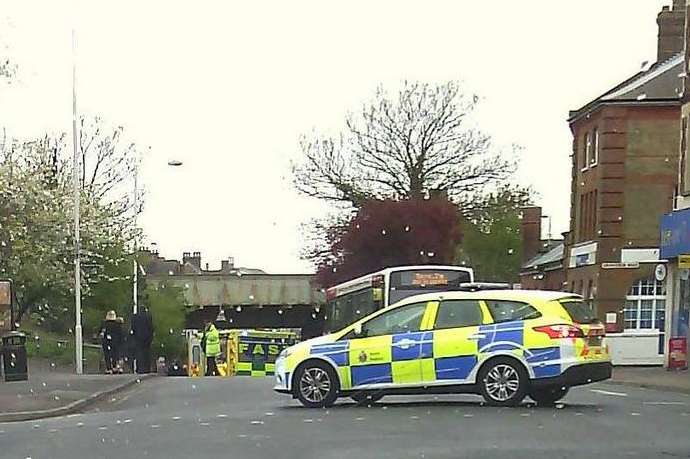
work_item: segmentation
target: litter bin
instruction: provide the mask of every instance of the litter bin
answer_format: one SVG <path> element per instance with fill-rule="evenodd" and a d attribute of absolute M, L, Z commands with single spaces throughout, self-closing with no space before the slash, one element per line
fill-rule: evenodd
<path fill-rule="evenodd" d="M 14 331 L 7 334 L 2 337 L 2 355 L 4 378 L 6 382 L 28 380 L 27 358 L 26 345 L 26 335 L 20 332 Z"/>

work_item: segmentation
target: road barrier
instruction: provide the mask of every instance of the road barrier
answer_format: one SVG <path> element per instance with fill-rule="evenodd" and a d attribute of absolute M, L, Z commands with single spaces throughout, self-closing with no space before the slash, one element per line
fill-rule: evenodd
<path fill-rule="evenodd" d="M 217 359 L 217 366 L 221 376 L 244 376 L 261 377 L 274 375 L 276 358 L 283 349 L 297 343 L 297 334 L 291 331 L 277 330 L 219 330 L 221 341 L 221 354 Z M 203 375 L 205 371 L 205 359 L 200 344 L 200 333 L 196 330 L 187 330 L 186 334 L 188 346 L 188 375 L 194 377 Z"/>

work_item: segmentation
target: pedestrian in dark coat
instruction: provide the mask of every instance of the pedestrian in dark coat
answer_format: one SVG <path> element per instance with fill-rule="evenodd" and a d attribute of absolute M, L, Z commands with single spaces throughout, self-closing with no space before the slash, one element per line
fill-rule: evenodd
<path fill-rule="evenodd" d="M 152 316 L 147 308 L 143 308 L 136 314 L 132 316 L 132 337 L 134 341 L 135 353 L 135 364 L 137 373 L 149 373 L 151 370 L 151 346 L 154 333 Z"/>
<path fill-rule="evenodd" d="M 119 371 L 119 367 L 118 363 L 123 337 L 122 325 L 117 320 L 116 312 L 111 310 L 106 313 L 105 320 L 102 322 L 99 334 L 101 337 L 101 343 L 105 361 L 107 374 L 111 374 Z"/>

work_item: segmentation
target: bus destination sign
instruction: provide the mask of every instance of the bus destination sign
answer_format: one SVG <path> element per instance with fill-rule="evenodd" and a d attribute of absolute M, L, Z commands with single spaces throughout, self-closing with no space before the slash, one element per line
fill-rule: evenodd
<path fill-rule="evenodd" d="M 422 286 L 448 285 L 448 278 L 446 274 L 438 272 L 415 272 L 412 280 L 411 285 Z"/>

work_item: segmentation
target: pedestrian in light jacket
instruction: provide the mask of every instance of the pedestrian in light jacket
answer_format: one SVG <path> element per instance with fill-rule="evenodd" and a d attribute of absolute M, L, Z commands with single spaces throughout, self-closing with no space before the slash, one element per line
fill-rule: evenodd
<path fill-rule="evenodd" d="M 202 348 L 206 356 L 206 376 L 217 376 L 218 374 L 216 359 L 221 354 L 220 343 L 220 335 L 212 321 L 206 320 L 201 342 L 202 344 Z"/>

